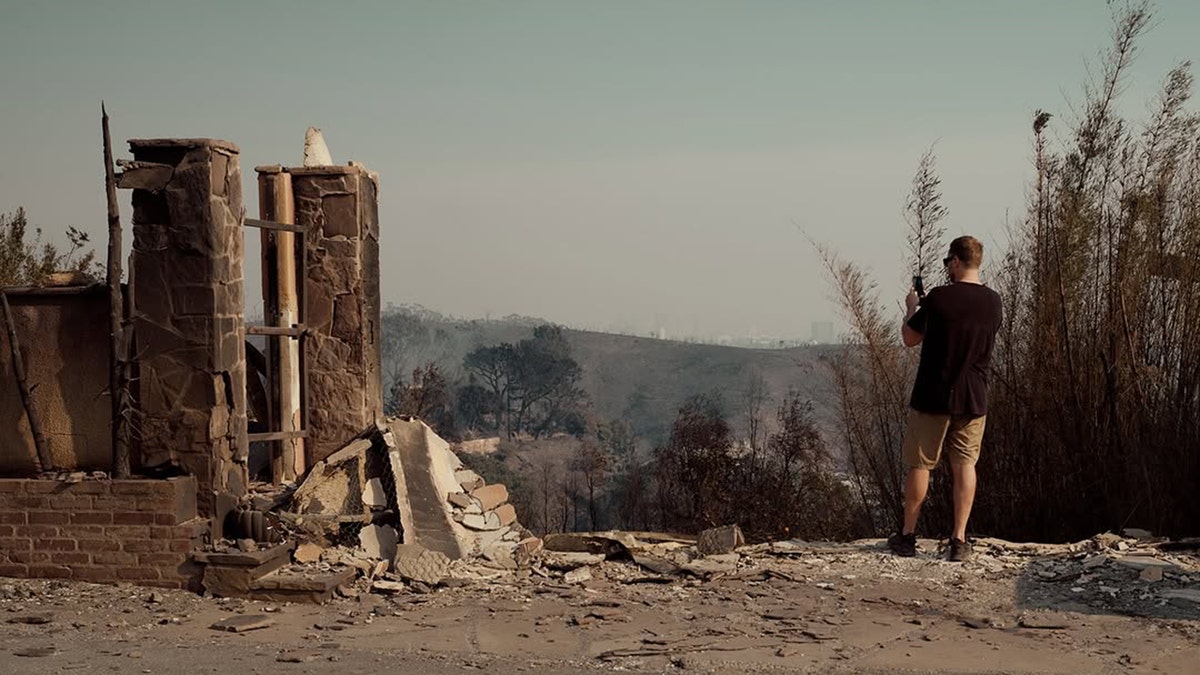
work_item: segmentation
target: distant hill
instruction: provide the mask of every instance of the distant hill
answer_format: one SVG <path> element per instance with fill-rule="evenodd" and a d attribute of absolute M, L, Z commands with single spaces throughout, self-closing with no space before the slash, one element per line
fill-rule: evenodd
<path fill-rule="evenodd" d="M 681 342 L 615 334 L 564 329 L 575 356 L 583 371 L 583 383 L 599 414 L 606 419 L 626 418 L 643 441 L 652 444 L 664 439 L 680 406 L 693 394 L 715 392 L 722 397 L 729 420 L 736 430 L 743 430 L 745 392 L 751 381 L 760 374 L 769 398 L 764 415 L 773 421 L 775 409 L 791 387 L 813 400 L 818 422 L 827 432 L 832 428 L 832 401 L 828 377 L 820 358 L 837 347 L 810 346 L 781 349 L 752 349 Z M 382 338 L 385 390 L 398 375 L 407 379 L 414 367 L 434 361 L 452 381 L 466 376 L 462 368 L 463 357 L 477 347 L 515 341 L 530 337 L 535 326 L 548 322 L 524 316 L 493 320 L 460 320 L 415 307 L 391 308 L 383 313 Z"/>

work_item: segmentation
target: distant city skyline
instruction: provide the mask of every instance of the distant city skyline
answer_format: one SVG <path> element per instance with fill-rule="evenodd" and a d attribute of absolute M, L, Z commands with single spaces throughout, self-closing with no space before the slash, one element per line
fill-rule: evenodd
<path fill-rule="evenodd" d="M 977 2 L 781 2 L 777 0 L 506 0 L 313 2 L 64 2 L 7 2 L 0 28 L 0 117 L 5 123 L 5 161 L 0 164 L 0 212 L 21 208 L 57 242 L 69 224 L 87 231 L 103 257 L 105 214 L 99 135 L 100 100 L 108 104 L 118 157 L 128 157 L 125 138 L 210 135 L 240 145 L 246 211 L 256 216 L 255 164 L 300 164 L 305 128 L 322 127 L 335 161 L 359 160 L 381 174 L 382 298 L 464 317 L 528 315 L 564 324 L 711 338 L 746 334 L 809 338 L 813 322 L 842 323 L 814 251 L 799 229 L 874 273 L 884 304 L 898 308 L 907 289 L 901 209 L 920 154 L 934 145 L 949 215 L 946 235 L 976 234 L 997 256 L 1006 242 L 1005 225 L 1023 216 L 1031 169 L 1030 125 L 1035 108 L 1053 112 L 1048 136 L 1063 139 L 1092 59 L 1109 41 L 1110 11 L 1096 0 Z M 1140 117 L 1171 66 L 1199 55 L 1200 2 L 1159 0 L 1156 27 L 1143 39 L 1118 109 Z M 252 255 L 245 266 L 248 315 L 260 310 L 258 261 Z M 129 229 L 128 193 L 122 193 L 122 216 Z"/>

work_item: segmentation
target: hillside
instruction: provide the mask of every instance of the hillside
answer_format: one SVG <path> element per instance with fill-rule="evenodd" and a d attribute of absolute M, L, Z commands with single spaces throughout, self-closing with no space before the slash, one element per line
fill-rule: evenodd
<path fill-rule="evenodd" d="M 739 430 L 743 428 L 745 391 L 759 373 L 769 398 L 764 416 L 773 419 L 775 407 L 792 387 L 814 401 L 818 422 L 828 430 L 832 412 L 828 379 L 819 357 L 834 348 L 826 346 L 800 347 L 779 350 L 751 349 L 670 341 L 651 338 L 567 329 L 565 333 L 583 373 L 583 384 L 601 417 L 608 419 L 626 418 L 642 441 L 653 444 L 663 439 L 682 402 L 694 394 L 715 392 L 721 396 L 730 422 Z M 518 317 L 487 321 L 451 319 L 427 310 L 390 308 L 384 313 L 382 336 L 385 390 L 398 375 L 407 379 L 414 367 L 434 361 L 453 382 L 465 378 L 461 360 L 474 348 L 528 338 L 540 320 Z"/>

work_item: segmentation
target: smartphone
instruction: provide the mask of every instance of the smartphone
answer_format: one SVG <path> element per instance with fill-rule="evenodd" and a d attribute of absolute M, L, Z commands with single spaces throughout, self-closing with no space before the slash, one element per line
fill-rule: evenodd
<path fill-rule="evenodd" d="M 919 297 L 924 297 L 925 291 L 923 284 L 923 280 L 922 276 L 914 275 L 912 278 L 912 283 L 913 287 L 917 293 Z"/>

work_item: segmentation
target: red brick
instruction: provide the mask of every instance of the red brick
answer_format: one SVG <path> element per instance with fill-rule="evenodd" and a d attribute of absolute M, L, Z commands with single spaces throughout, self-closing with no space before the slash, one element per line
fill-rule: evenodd
<path fill-rule="evenodd" d="M 150 567 L 125 567 L 123 568 L 117 568 L 116 572 L 119 579 L 128 580 L 156 580 L 161 577 L 158 569 Z"/>
<path fill-rule="evenodd" d="M 7 561 L 11 563 L 27 565 L 34 562 L 34 553 L 31 551 L 11 551 L 6 553 L 2 557 L 7 558 Z M 37 554 L 41 556 L 45 554 Z"/>
<path fill-rule="evenodd" d="M 13 507 L 26 510 L 33 509 L 50 509 L 50 500 L 44 496 L 27 496 L 16 496 L 11 499 Z"/>
<path fill-rule="evenodd" d="M 0 494 L 6 494 L 21 493 L 25 492 L 25 483 L 29 481 L 22 479 L 0 479 Z"/>
<path fill-rule="evenodd" d="M 68 513 L 54 512 L 36 512 L 29 512 L 29 525 L 65 525 L 69 519 Z"/>
<path fill-rule="evenodd" d="M 16 525 L 22 525 L 27 523 L 27 514 L 23 511 L 6 511 L 0 512 L 0 523 Z"/>
<path fill-rule="evenodd" d="M 174 513 L 160 513 L 155 513 L 155 521 L 157 525 L 164 526 L 173 526 L 177 524 L 178 520 Z"/>
<path fill-rule="evenodd" d="M 61 492 L 65 490 L 68 484 L 59 481 L 45 480 L 29 480 L 25 482 L 24 491 L 30 494 L 49 494 Z"/>
<path fill-rule="evenodd" d="M 72 513 L 70 521 L 80 525 L 107 525 L 113 521 L 113 514 L 102 510 L 80 510 L 80 512 Z"/>
<path fill-rule="evenodd" d="M 32 550 L 32 540 L 27 538 L 21 538 L 7 537 L 0 539 L 0 551 L 8 552 L 17 551 L 25 551 Z"/>
<path fill-rule="evenodd" d="M 148 540 L 135 540 L 122 542 L 122 550 L 131 553 L 143 553 L 160 552 L 166 549 L 166 542 L 162 540 Z"/>
<path fill-rule="evenodd" d="M 48 564 L 50 561 L 51 552 L 34 550 L 28 553 L 28 564 L 33 565 L 37 564 L 41 565 Z"/>
<path fill-rule="evenodd" d="M 59 531 L 57 527 L 42 525 L 26 525 L 16 527 L 16 533 L 18 536 L 38 538 L 50 538 L 57 537 Z"/>
<path fill-rule="evenodd" d="M 78 539 L 79 550 L 87 552 L 98 552 L 119 551 L 121 547 L 120 542 L 112 539 Z"/>
<path fill-rule="evenodd" d="M 70 487 L 69 492 L 74 495 L 105 495 L 110 493 L 110 485 L 109 481 L 101 480 L 89 480 L 75 484 Z"/>
<path fill-rule="evenodd" d="M 118 579 L 115 569 L 111 567 L 97 566 L 77 566 L 72 568 L 72 578 L 78 580 L 93 582 L 108 582 L 117 581 Z"/>
<path fill-rule="evenodd" d="M 133 526 L 115 525 L 105 527 L 105 533 L 108 537 L 119 540 L 146 539 L 150 539 L 150 528 L 147 526 Z"/>
<path fill-rule="evenodd" d="M 196 542 L 190 539 L 185 540 L 172 540 L 168 543 L 167 550 L 177 553 L 188 553 L 196 546 Z"/>
<path fill-rule="evenodd" d="M 62 495 L 56 495 L 48 498 L 48 504 L 50 508 L 56 511 L 82 511 L 91 510 L 94 505 L 94 499 L 90 496 Z"/>
<path fill-rule="evenodd" d="M 21 564 L 0 564 L 0 576 L 9 577 L 28 577 L 28 566 Z"/>
<path fill-rule="evenodd" d="M 71 566 L 88 564 L 90 561 L 90 554 L 78 552 L 57 552 L 51 554 L 51 562 L 55 564 L 71 565 Z"/>
<path fill-rule="evenodd" d="M 71 578 L 71 568 L 61 565 L 30 565 L 28 568 L 28 576 L 31 578 Z"/>
<path fill-rule="evenodd" d="M 165 494 L 173 496 L 174 490 L 173 485 L 165 481 L 153 480 L 116 480 L 111 482 L 111 490 L 114 495 L 152 496 Z"/>
<path fill-rule="evenodd" d="M 134 565 L 137 561 L 137 557 L 135 553 L 115 552 L 97 552 L 92 554 L 93 564 L 100 565 Z"/>
<path fill-rule="evenodd" d="M 137 555 L 139 564 L 144 565 L 163 567 L 175 567 L 187 561 L 187 556 L 176 553 L 142 553 Z"/>
<path fill-rule="evenodd" d="M 118 512 L 112 514 L 112 523 L 115 525 L 153 525 L 155 522 L 155 513 L 125 512 Z"/>
<path fill-rule="evenodd" d="M 0 525 L 0 538 L 10 537 L 14 536 L 15 532 L 15 528 L 11 525 Z M 3 550 L 1 546 L 0 550 Z"/>
<path fill-rule="evenodd" d="M 70 525 L 72 526 L 60 528 L 65 536 L 68 534 L 77 538 L 103 538 L 107 536 L 106 527 L 101 525 Z"/>
<path fill-rule="evenodd" d="M 76 540 L 70 539 L 45 539 L 34 543 L 35 550 L 54 551 L 73 551 L 77 550 L 77 544 Z"/>
<path fill-rule="evenodd" d="M 172 539 L 178 536 L 175 527 L 165 526 L 154 526 L 150 528 L 150 537 L 154 539 Z"/>
<path fill-rule="evenodd" d="M 134 510 L 136 505 L 136 500 L 128 497 L 104 496 L 95 496 L 93 500 L 92 510 L 103 511 L 125 511 Z"/>

